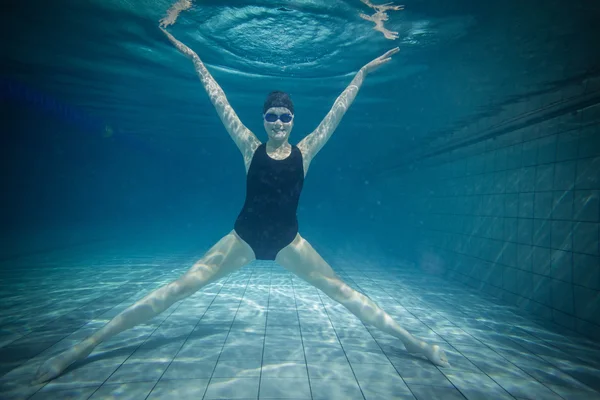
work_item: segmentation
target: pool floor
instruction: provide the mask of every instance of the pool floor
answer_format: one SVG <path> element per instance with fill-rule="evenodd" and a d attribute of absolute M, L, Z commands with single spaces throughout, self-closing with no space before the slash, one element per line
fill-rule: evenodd
<path fill-rule="evenodd" d="M 122 333 L 97 347 L 86 360 L 75 363 L 56 379 L 46 384 L 31 383 L 40 362 L 86 337 L 139 298 L 183 273 L 200 254 L 196 252 L 126 248 L 106 250 L 105 244 L 82 248 L 67 248 L 4 260 L 0 264 L 0 399 L 322 399 L 421 399 L 536 399 L 600 399 L 600 345 L 456 283 L 401 265 L 385 265 L 338 256 L 329 261 L 342 279 L 374 300 L 408 331 L 445 349 L 452 368 L 438 368 L 424 359 L 406 353 L 400 340 L 363 324 L 345 308 L 274 263 L 255 262 L 178 303 L 145 324 Z"/>

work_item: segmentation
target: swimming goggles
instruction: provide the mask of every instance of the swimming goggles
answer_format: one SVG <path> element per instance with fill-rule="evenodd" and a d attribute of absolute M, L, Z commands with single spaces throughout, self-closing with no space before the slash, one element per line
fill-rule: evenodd
<path fill-rule="evenodd" d="M 278 119 L 282 122 L 284 123 L 288 123 L 292 121 L 293 117 L 293 115 L 288 113 L 279 115 L 272 113 L 268 113 L 264 115 L 264 119 L 268 122 L 272 123 L 277 121 Z"/>

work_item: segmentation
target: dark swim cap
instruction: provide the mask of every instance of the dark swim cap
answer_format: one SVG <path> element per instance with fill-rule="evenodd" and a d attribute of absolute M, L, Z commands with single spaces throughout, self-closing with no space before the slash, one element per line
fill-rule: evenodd
<path fill-rule="evenodd" d="M 267 97 L 264 103 L 263 110 L 264 115 L 268 109 L 274 107 L 284 107 L 290 110 L 291 113 L 294 114 L 294 108 L 293 103 L 290 96 L 286 93 L 281 91 L 272 91 Z"/>

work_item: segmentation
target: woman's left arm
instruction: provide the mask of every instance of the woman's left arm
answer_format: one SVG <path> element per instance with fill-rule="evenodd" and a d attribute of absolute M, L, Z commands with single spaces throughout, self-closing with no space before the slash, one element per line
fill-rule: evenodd
<path fill-rule="evenodd" d="M 314 157 L 327 142 L 339 124 L 342 118 L 354 100 L 367 74 L 373 71 L 381 65 L 391 60 L 391 56 L 398 52 L 400 48 L 394 48 L 362 67 L 348 86 L 335 101 L 331 109 L 315 130 L 298 143 L 298 147 L 302 154 L 305 173 L 307 172 L 308 166 Z"/>

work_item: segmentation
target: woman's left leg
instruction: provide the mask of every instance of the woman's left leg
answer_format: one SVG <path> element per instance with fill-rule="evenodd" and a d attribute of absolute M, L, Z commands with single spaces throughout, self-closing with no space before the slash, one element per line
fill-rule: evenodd
<path fill-rule="evenodd" d="M 405 346 L 408 352 L 421 354 L 428 358 L 434 364 L 445 367 L 449 365 L 444 351 L 437 345 L 430 345 L 425 342 L 414 337 L 396 322 L 372 300 L 351 288 L 337 276 L 333 270 L 305 239 L 298 234 L 292 243 L 287 246 L 278 253 L 275 261 L 285 268 L 318 288 L 331 298 L 344 306 L 364 323 L 369 324 L 400 339 Z"/>

